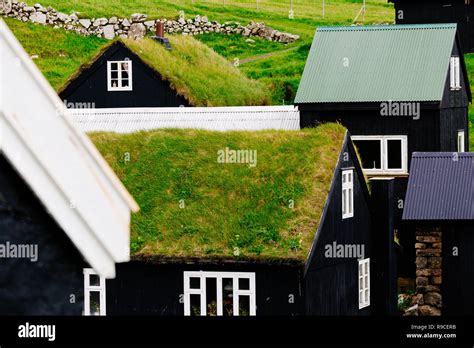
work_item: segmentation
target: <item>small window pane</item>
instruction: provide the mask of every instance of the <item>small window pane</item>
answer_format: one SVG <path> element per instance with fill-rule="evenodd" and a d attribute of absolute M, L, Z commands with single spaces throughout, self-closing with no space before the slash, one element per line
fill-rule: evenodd
<path fill-rule="evenodd" d="M 116 88 L 117 86 L 118 88 L 118 80 L 113 80 L 112 78 L 111 82 L 111 86 Z"/>
<path fill-rule="evenodd" d="M 342 195 L 343 193 L 342 204 L 342 208 L 343 214 L 346 214 L 347 213 L 346 208 L 346 200 L 347 200 L 346 196 L 347 194 L 347 190 L 343 190 Z"/>
<path fill-rule="evenodd" d="M 233 279 L 227 278 L 223 278 L 222 280 L 223 292 L 223 315 L 226 316 L 233 316 Z"/>
<path fill-rule="evenodd" d="M 352 213 L 353 209 L 352 205 L 353 203 L 351 197 L 352 199 L 352 189 L 348 189 L 348 198 L 349 196 L 348 203 L 348 212 L 351 213 Z"/>
<path fill-rule="evenodd" d="M 110 66 L 111 70 L 116 70 L 114 71 L 118 70 L 118 64 L 115 62 L 111 63 Z"/>
<path fill-rule="evenodd" d="M 388 156 L 387 163 L 388 169 L 402 169 L 402 140 L 400 139 L 394 139 L 392 140 L 387 140 L 387 158 Z"/>
<path fill-rule="evenodd" d="M 364 169 L 382 169 L 381 164 L 381 140 L 355 140 L 354 143 L 358 149 L 362 161 L 362 165 Z"/>
<path fill-rule="evenodd" d="M 129 85 L 129 81 L 128 79 L 124 79 L 123 81 L 122 79 L 122 87 L 128 87 Z"/>
<path fill-rule="evenodd" d="M 239 290 L 250 290 L 250 280 L 247 278 L 239 278 Z"/>
<path fill-rule="evenodd" d="M 90 301 L 89 305 L 90 311 L 90 315 L 100 315 L 100 292 L 98 291 L 90 291 Z"/>
<path fill-rule="evenodd" d="M 206 299 L 207 315 L 210 316 L 217 316 L 217 282 L 216 278 L 206 278 Z"/>
<path fill-rule="evenodd" d="M 116 71 L 112 71 L 111 74 L 111 78 L 114 79 L 118 79 L 118 72 Z"/>
<path fill-rule="evenodd" d="M 94 274 L 90 274 L 89 277 L 89 285 L 92 286 L 100 286 L 100 278 L 99 276 Z"/>
<path fill-rule="evenodd" d="M 201 285 L 201 279 L 198 277 L 191 277 L 189 281 L 190 281 L 190 288 L 193 289 L 199 289 L 201 288 L 200 283 Z"/>
<path fill-rule="evenodd" d="M 197 294 L 191 294 L 190 296 L 190 300 L 191 316 L 201 316 L 201 296 Z"/>
<path fill-rule="evenodd" d="M 250 316 L 250 297 L 248 296 L 241 296 L 243 295 L 239 296 L 239 316 Z"/>

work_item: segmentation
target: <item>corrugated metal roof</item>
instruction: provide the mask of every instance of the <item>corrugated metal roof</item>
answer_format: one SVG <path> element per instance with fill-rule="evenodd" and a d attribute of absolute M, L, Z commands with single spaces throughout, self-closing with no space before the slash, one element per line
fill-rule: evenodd
<path fill-rule="evenodd" d="M 296 97 L 295 103 L 367 102 L 400 101 L 441 101 L 449 65 L 449 60 L 455 40 L 457 24 L 429 24 L 427 25 L 393 25 L 373 26 L 327 27 L 317 29 Z"/>
<path fill-rule="evenodd" d="M 242 130 L 300 130 L 300 117 L 298 108 L 294 106 L 259 106 L 257 107 L 193 107 L 185 108 L 181 107 L 169 108 L 124 108 L 102 109 L 69 109 L 69 113 L 74 121 L 82 131 L 87 132 L 102 131 L 122 133 L 129 133 L 146 130 L 165 128 L 192 128 L 219 131 Z"/>
<path fill-rule="evenodd" d="M 412 157 L 408 186 L 403 215 L 403 220 L 474 220 L 474 153 L 415 153 Z"/>

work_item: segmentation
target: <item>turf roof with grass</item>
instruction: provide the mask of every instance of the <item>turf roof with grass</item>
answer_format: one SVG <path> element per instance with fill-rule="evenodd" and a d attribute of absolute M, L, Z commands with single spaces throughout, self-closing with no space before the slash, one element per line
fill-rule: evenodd
<path fill-rule="evenodd" d="M 325 124 L 313 129 L 297 131 L 219 132 L 195 130 L 157 130 L 131 134 L 95 133 L 90 135 L 94 143 L 134 197 L 142 210 L 132 218 L 131 231 L 131 252 L 134 258 L 221 260 L 252 260 L 305 262 L 316 233 L 346 132 L 342 126 L 337 124 Z M 227 148 L 237 150 L 257 150 L 257 165 L 218 163 L 218 151 Z"/>
<path fill-rule="evenodd" d="M 247 77 L 229 62 L 206 45 L 190 36 L 177 35 L 168 37 L 173 50 L 168 50 L 161 44 L 150 38 L 145 38 L 140 40 L 124 39 L 118 39 L 104 45 L 93 59 L 80 67 L 78 71 L 70 77 L 63 86 L 59 89 L 59 93 L 65 90 L 69 85 L 73 81 L 85 71 L 113 45 L 121 43 L 134 53 L 148 66 L 158 73 L 164 80 L 169 82 L 172 89 L 179 95 L 185 98 L 193 106 L 228 106 L 265 105 L 269 103 L 270 98 L 267 89 L 259 82 Z"/>

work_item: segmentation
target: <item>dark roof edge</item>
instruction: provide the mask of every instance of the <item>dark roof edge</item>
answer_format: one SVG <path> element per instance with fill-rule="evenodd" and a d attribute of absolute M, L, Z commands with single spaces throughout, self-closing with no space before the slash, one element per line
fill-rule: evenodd
<path fill-rule="evenodd" d="M 278 265 L 299 266 L 304 266 L 304 260 L 288 258 L 257 257 L 249 257 L 245 256 L 232 258 L 227 256 L 189 257 L 191 256 L 178 256 L 174 257 L 168 256 L 158 255 L 137 254 L 131 256 L 131 261 L 136 261 L 154 264 L 182 264 L 205 265 L 227 265 L 244 264 Z"/>

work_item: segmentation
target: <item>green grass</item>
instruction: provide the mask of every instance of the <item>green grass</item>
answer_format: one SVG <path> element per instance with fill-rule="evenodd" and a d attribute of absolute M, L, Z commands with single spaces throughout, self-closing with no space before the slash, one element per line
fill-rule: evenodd
<path fill-rule="evenodd" d="M 259 82 L 249 79 L 239 70 L 207 46 L 190 36 L 177 35 L 168 37 L 173 49 L 168 51 L 164 46 L 149 38 L 138 40 L 124 39 L 120 41 L 134 52 L 149 66 L 160 74 L 164 80 L 168 81 L 177 94 L 184 97 L 193 106 L 229 106 L 262 105 L 268 104 L 269 100 L 268 90 Z M 113 41 L 101 49 L 104 50 L 115 42 Z M 97 58 L 102 54 L 98 53 Z M 79 69 L 78 74 L 83 70 Z"/>
<path fill-rule="evenodd" d="M 362 5 L 362 0 L 326 0 L 325 18 L 322 17 L 322 2 L 318 0 L 293 0 L 294 19 L 289 19 L 289 0 L 259 0 L 260 10 L 256 11 L 256 0 L 226 0 L 224 7 L 223 0 L 89 0 L 41 0 L 42 5 L 50 5 L 63 12 L 79 11 L 81 16 L 87 17 L 129 16 L 133 13 L 138 12 L 145 13 L 154 18 L 163 17 L 170 18 L 178 16 L 180 10 L 188 16 L 192 16 L 197 14 L 206 15 L 212 20 L 224 21 L 238 21 L 242 23 L 253 21 L 261 21 L 278 29 L 288 31 L 302 35 L 308 40 L 312 37 L 314 28 L 319 24 L 326 23 L 346 25 L 352 23 Z M 394 14 L 392 4 L 388 4 L 386 0 L 367 0 L 367 13 L 365 19 L 368 23 L 392 22 Z"/>
<path fill-rule="evenodd" d="M 228 35 L 216 33 L 207 33 L 209 34 L 197 35 L 194 37 L 207 45 L 230 61 L 237 59 L 241 60 L 247 58 L 286 49 L 295 45 L 284 45 L 277 42 L 273 42 L 260 38 L 254 37 L 250 38 L 251 42 L 247 42 L 248 38 L 243 37 L 239 35 Z"/>
<path fill-rule="evenodd" d="M 198 14 L 208 16 L 210 20 L 227 21 L 235 21 L 246 24 L 252 21 L 263 22 L 276 29 L 300 35 L 301 39 L 289 46 L 253 38 L 255 44 L 249 44 L 244 37 L 236 36 L 224 37 L 218 34 L 202 35 L 200 40 L 231 61 L 237 58 L 242 59 L 295 46 L 302 46 L 303 51 L 307 50 L 314 34 L 315 27 L 323 25 L 350 25 L 361 8 L 362 0 L 326 0 L 326 14 L 323 19 L 321 1 L 311 0 L 293 0 L 294 19 L 289 18 L 289 0 L 259 0 L 260 8 L 257 12 L 255 0 L 227 0 L 224 7 L 222 0 L 194 0 L 176 0 L 42 0 L 42 5 L 50 5 L 63 12 L 79 11 L 81 17 L 120 16 L 128 16 L 136 12 L 146 13 L 152 18 L 176 18 L 182 10 L 188 18 Z M 294 97 L 295 89 L 303 70 L 306 56 L 301 54 L 289 53 L 266 58 L 265 63 L 261 61 L 250 62 L 241 67 L 242 71 L 251 77 L 257 77 L 267 84 L 273 104 L 291 103 Z M 366 24 L 393 22 L 394 13 L 392 4 L 387 4 L 386 0 L 367 0 Z M 58 80 L 66 81 L 68 77 L 64 75 L 71 69 L 63 72 L 58 68 L 58 75 L 51 84 L 58 86 Z M 278 72 L 272 71 L 269 66 L 278 67 Z M 75 60 L 68 65 L 76 64 Z M 51 52 L 55 52 L 53 47 Z"/>
<path fill-rule="evenodd" d="M 92 140 L 141 207 L 141 211 L 132 218 L 131 236 L 132 255 L 156 255 L 166 257 L 231 258 L 305 260 L 317 228 L 345 132 L 342 126 L 335 124 L 327 124 L 316 128 L 299 131 L 228 132 L 216 132 L 189 130 L 161 130 L 124 135 L 105 133 L 91 134 Z M 257 165 L 252 167 L 244 163 L 234 164 L 222 164 L 217 161 L 218 151 L 227 148 L 237 150 L 257 150 Z M 126 152 L 131 157 L 129 162 L 124 161 Z M 290 207 L 292 199 L 295 207 Z"/>
<path fill-rule="evenodd" d="M 474 95 L 474 53 L 470 54 L 467 54 L 464 56 L 471 86 L 471 91 Z M 469 110 L 469 117 L 471 122 L 470 129 L 469 141 L 470 143 L 470 151 L 474 151 L 474 105 L 472 104 L 471 103 Z"/>
<path fill-rule="evenodd" d="M 278 105 L 281 104 L 291 104 L 294 99 L 310 48 L 310 44 L 299 46 L 296 50 L 276 55 L 270 58 L 252 62 L 241 66 L 241 70 L 248 76 L 263 82 L 268 85 L 272 93 L 272 104 Z"/>
<path fill-rule="evenodd" d="M 85 38 L 73 33 L 50 27 L 31 24 L 8 18 L 4 18 L 7 24 L 26 50 L 30 56 L 37 56 L 34 61 L 38 67 L 56 91 L 78 68 L 83 63 L 90 60 L 96 53 L 108 40 L 92 37 Z"/>

